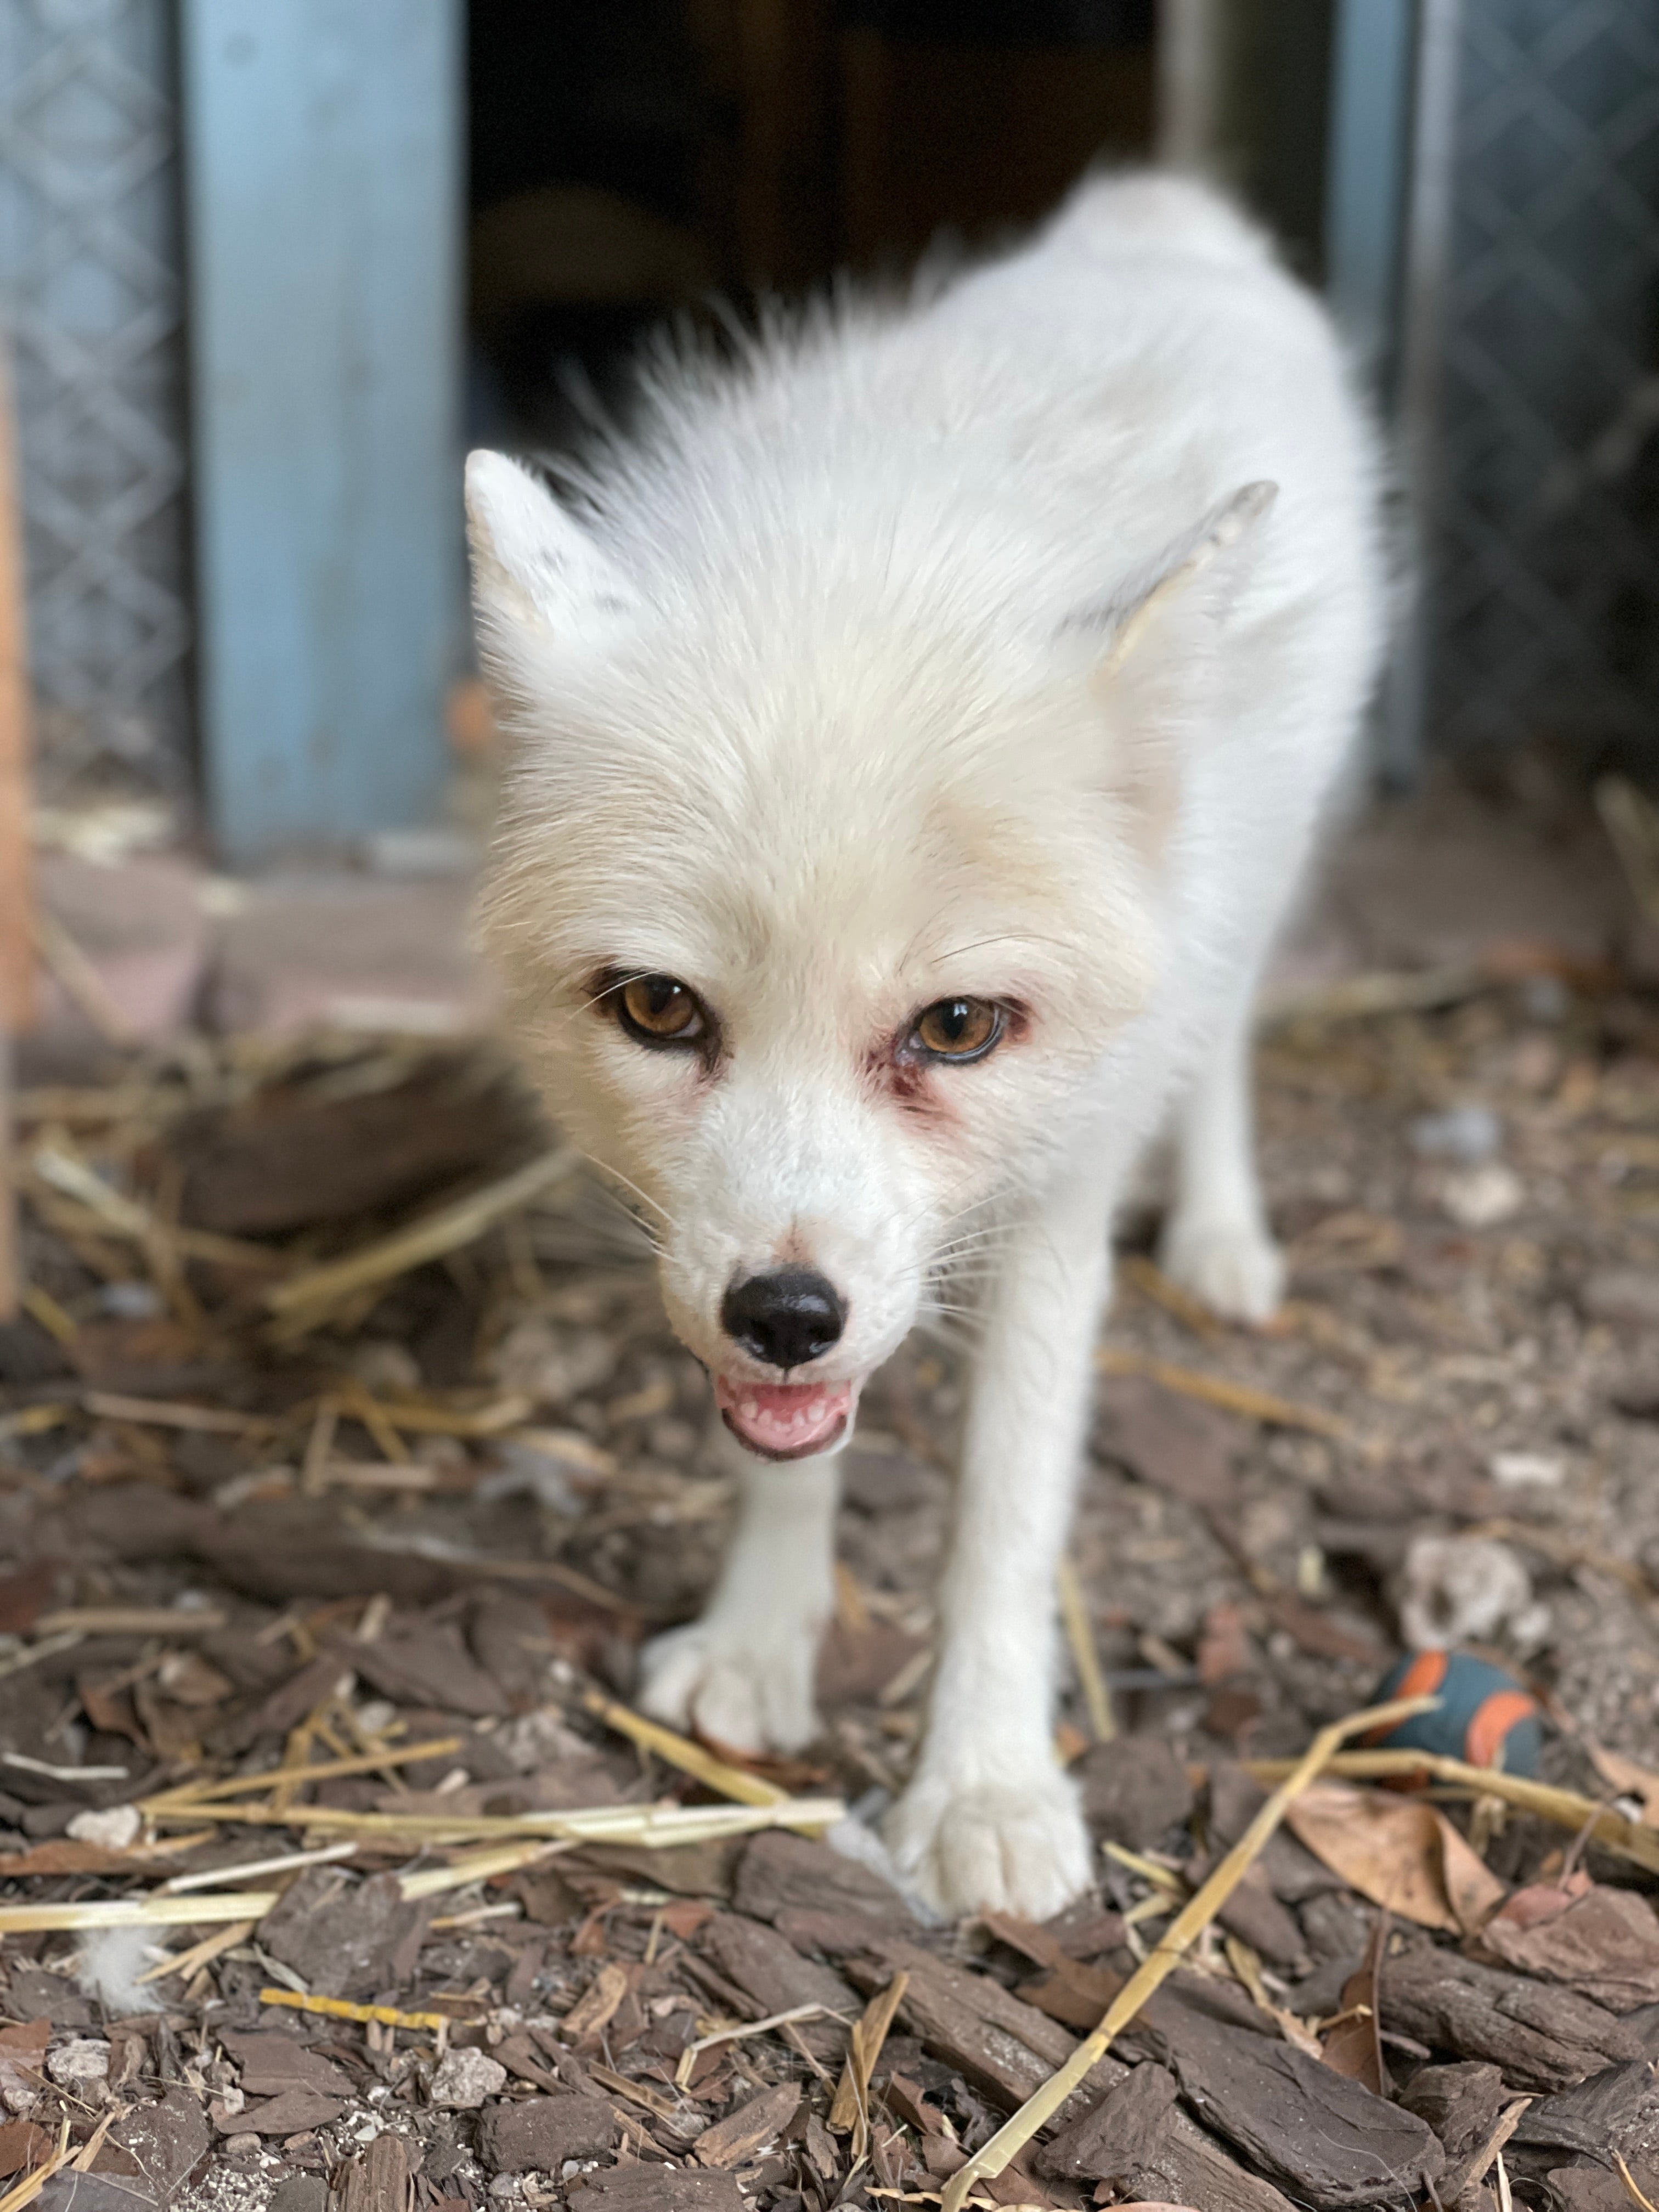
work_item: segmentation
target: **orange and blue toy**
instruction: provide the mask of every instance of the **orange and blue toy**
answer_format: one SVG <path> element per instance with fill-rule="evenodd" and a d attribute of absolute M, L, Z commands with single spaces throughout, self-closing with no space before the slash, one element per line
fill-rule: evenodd
<path fill-rule="evenodd" d="M 1375 1692 L 1376 1703 L 1421 1695 L 1435 1695 L 1441 1700 L 1437 1710 L 1412 1718 L 1365 1740 L 1377 1747 L 1419 1750 L 1528 1778 L 1535 1774 L 1541 1750 L 1540 1711 L 1535 1700 L 1504 1669 L 1470 1654 L 1431 1650 L 1409 1655 L 1386 1674 Z"/>

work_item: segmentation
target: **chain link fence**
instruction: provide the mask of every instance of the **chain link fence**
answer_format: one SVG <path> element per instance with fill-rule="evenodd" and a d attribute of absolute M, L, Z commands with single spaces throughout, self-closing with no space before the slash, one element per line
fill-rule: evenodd
<path fill-rule="evenodd" d="M 1540 739 L 1569 747 L 1587 766 L 1659 761 L 1659 0 L 1464 0 L 1458 36 L 1433 505 L 1424 603 L 1431 657 L 1426 737 L 1432 745 L 1468 754 Z"/>
<path fill-rule="evenodd" d="M 185 499 L 185 407 L 176 96 L 169 0 L 0 0 L 0 315 L 9 340 L 20 445 L 40 782 L 46 795 L 98 781 L 167 794 L 186 787 L 190 775 L 188 537 Z"/>

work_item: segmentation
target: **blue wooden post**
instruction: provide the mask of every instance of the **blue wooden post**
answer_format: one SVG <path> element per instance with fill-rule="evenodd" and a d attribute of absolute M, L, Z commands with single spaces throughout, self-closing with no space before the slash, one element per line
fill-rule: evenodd
<path fill-rule="evenodd" d="M 1411 106 L 1416 0 L 1338 0 L 1334 16 L 1328 152 L 1325 252 L 1330 302 L 1378 399 L 1388 401 L 1398 349 L 1402 247 L 1406 219 L 1412 129 Z"/>
<path fill-rule="evenodd" d="M 1444 0 L 1335 0 L 1328 146 L 1325 249 L 1328 298 L 1394 451 L 1401 448 L 1401 412 L 1410 406 L 1411 376 L 1406 295 L 1419 142 L 1425 15 Z M 1424 698 L 1424 648 L 1420 614 L 1414 595 L 1395 624 L 1388 660 L 1367 730 L 1370 765 L 1380 786 L 1398 792 L 1413 786 L 1420 771 Z M 1421 476 L 1411 456 L 1407 423 L 1405 529 L 1420 551 Z"/>
<path fill-rule="evenodd" d="M 180 0 L 185 100 L 201 710 L 210 819 L 222 851 L 237 861 L 435 819 L 444 781 L 443 692 L 455 669 L 459 623 L 459 406 L 461 56 L 460 0 Z"/>

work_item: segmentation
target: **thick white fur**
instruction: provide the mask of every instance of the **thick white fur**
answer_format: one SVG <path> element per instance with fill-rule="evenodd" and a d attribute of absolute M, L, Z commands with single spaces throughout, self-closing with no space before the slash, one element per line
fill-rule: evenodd
<path fill-rule="evenodd" d="M 485 917 L 528 1056 L 563 1123 L 635 1196 L 660 1243 L 662 1288 L 682 1338 L 717 1374 L 767 1379 L 720 1330 L 720 1295 L 733 1276 L 790 1259 L 817 1266 L 848 1301 L 847 1331 L 812 1373 L 857 1382 L 889 1356 L 934 1297 L 976 1303 L 983 1318 L 927 1738 L 887 1837 L 908 1876 L 939 1905 L 1051 1914 L 1086 1881 L 1089 1850 L 1071 1787 L 1051 1756 L 1052 1595 L 1079 1455 L 1116 1198 L 1138 1154 L 1174 1110 L 1180 1179 L 1163 1254 L 1175 1276 L 1228 1315 L 1266 1316 L 1281 1282 L 1251 1163 L 1248 1042 L 1252 991 L 1371 683 L 1382 602 L 1370 448 L 1322 313 L 1231 208 L 1192 184 L 1143 175 L 1085 184 L 1030 245 L 891 312 L 848 303 L 765 340 L 734 369 L 671 362 L 655 373 L 640 435 L 593 463 L 569 510 L 500 456 L 475 455 L 468 477 L 480 614 L 498 698 L 520 739 Z M 647 1653 L 644 1702 L 733 1745 L 795 1747 L 811 1735 L 813 1650 L 831 1603 L 834 1458 L 764 1465 L 741 1455 L 742 1510 L 721 1579 L 703 1619 Z M 640 1049 L 587 1000 L 604 970 L 665 971 L 695 988 L 721 1024 L 720 1063 Z M 898 1097 L 884 1054 L 920 1007 L 960 993 L 1017 1004 L 1022 1021 L 987 1060 L 927 1073 L 920 1099 Z M 1158 594 L 1243 486 L 1277 485 L 1271 510 L 1179 586 Z"/>

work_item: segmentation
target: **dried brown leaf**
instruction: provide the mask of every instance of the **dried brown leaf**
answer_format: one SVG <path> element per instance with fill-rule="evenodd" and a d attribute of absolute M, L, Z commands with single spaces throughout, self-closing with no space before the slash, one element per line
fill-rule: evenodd
<path fill-rule="evenodd" d="M 1291 1807 L 1285 1820 L 1299 1841 L 1359 1893 L 1417 1924 L 1462 1935 L 1477 1930 L 1504 1899 L 1508 1893 L 1442 1813 L 1422 1801 L 1328 1782 L 1310 1788 Z"/>

